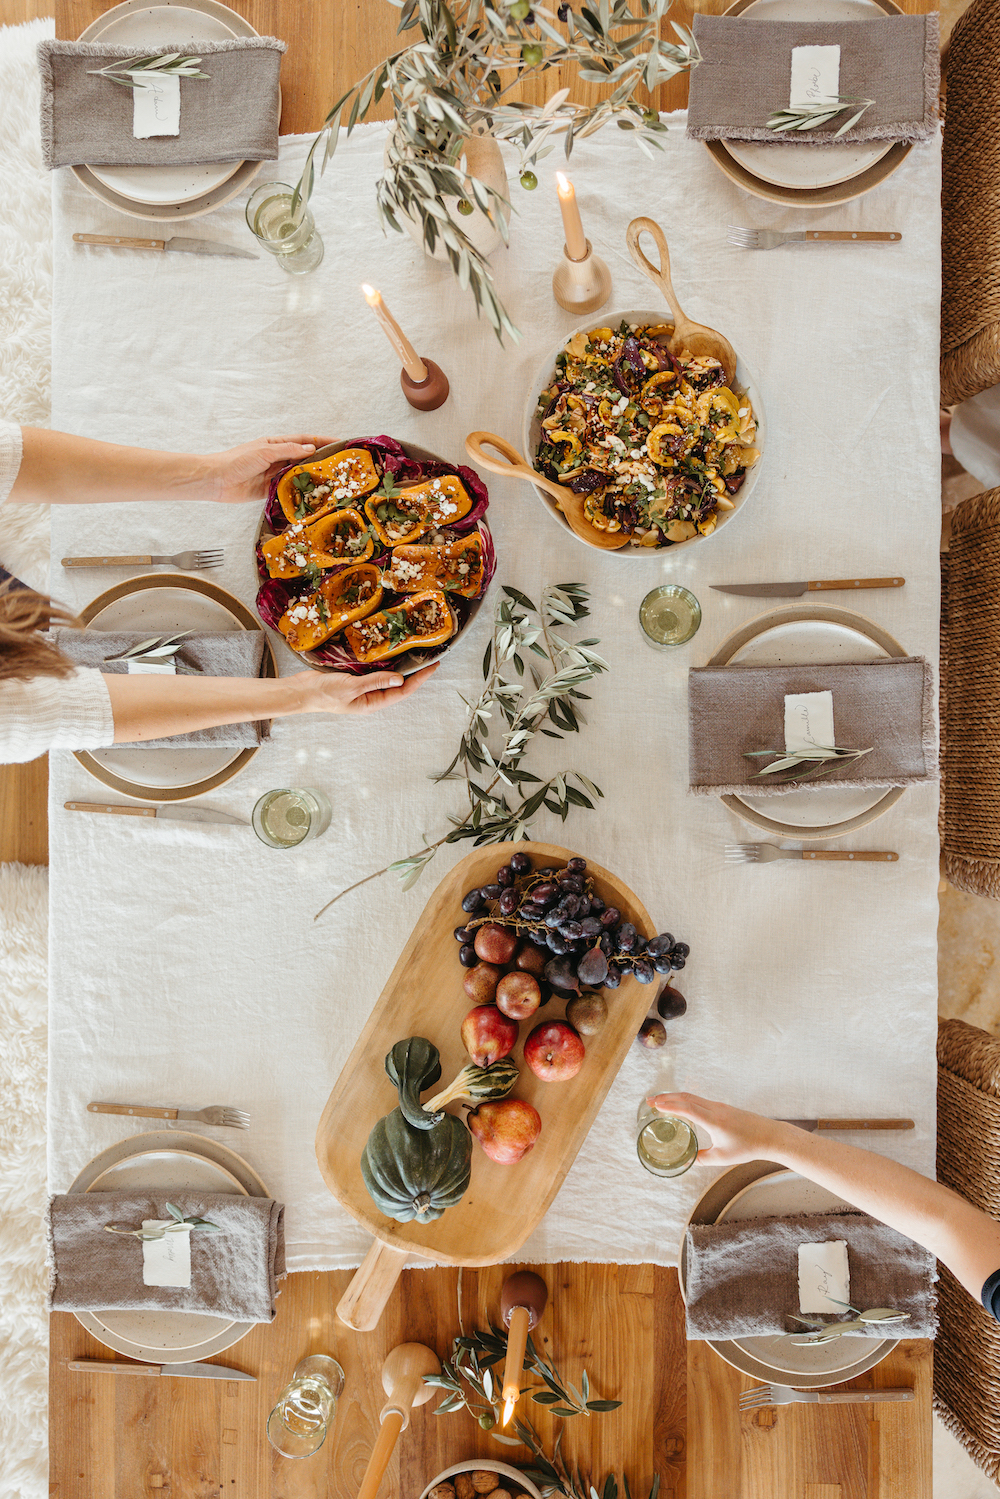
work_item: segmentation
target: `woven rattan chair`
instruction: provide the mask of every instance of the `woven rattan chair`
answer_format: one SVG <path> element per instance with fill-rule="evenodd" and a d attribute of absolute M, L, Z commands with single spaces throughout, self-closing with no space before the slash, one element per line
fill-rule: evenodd
<path fill-rule="evenodd" d="M 937 1173 L 940 1181 L 995 1218 L 1000 1220 L 1000 1040 L 958 1019 L 940 1021 L 938 1041 L 938 1120 Z M 993 1482 L 1000 1480 L 1000 1327 L 939 1264 L 938 1300 L 939 1328 L 934 1349 L 934 1410 Z"/>
<path fill-rule="evenodd" d="M 943 185 L 941 403 L 948 407 L 1000 382 L 1000 0 L 975 0 L 953 27 L 947 58 L 947 100 L 943 152 Z"/>
<path fill-rule="evenodd" d="M 941 837 L 944 875 L 957 888 L 1000 900 L 1000 488 L 964 501 L 953 513 L 949 552 L 942 555 L 942 658 L 941 667 L 942 788 Z"/>

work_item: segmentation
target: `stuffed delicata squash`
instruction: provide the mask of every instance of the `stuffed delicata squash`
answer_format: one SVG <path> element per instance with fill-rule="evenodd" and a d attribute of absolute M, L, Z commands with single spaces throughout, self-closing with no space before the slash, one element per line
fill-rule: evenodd
<path fill-rule="evenodd" d="M 472 500 L 459 479 L 451 474 L 399 490 L 391 498 L 372 496 L 365 504 L 366 513 L 379 540 L 389 547 L 412 543 L 429 530 L 452 524 L 468 514 L 472 506 Z"/>
<path fill-rule="evenodd" d="M 292 600 L 277 625 L 291 648 L 298 651 L 308 651 L 316 648 L 344 628 L 378 609 L 383 593 L 380 570 L 371 563 L 347 568 L 324 579 L 317 590 Z"/>
<path fill-rule="evenodd" d="M 442 591 L 429 590 L 407 599 L 399 605 L 381 612 L 371 614 L 345 629 L 345 639 L 359 662 L 366 663 L 384 660 L 410 649 L 423 648 L 439 645 L 450 639 L 456 628 L 455 618 Z"/>
<path fill-rule="evenodd" d="M 367 525 L 357 509 L 347 507 L 328 514 L 310 525 L 296 521 L 284 531 L 262 542 L 261 550 L 269 575 L 276 578 L 288 578 L 302 575 L 314 566 L 323 571 L 341 564 L 367 561 L 374 551 L 374 543 Z"/>
<path fill-rule="evenodd" d="M 381 480 L 381 469 L 366 448 L 346 448 L 330 457 L 293 467 L 281 476 L 277 489 L 277 498 L 282 510 L 289 522 L 314 520 L 341 505 L 357 502 L 377 488 Z"/>
<path fill-rule="evenodd" d="M 475 530 L 467 536 L 441 546 L 419 545 L 402 545 L 393 550 L 390 566 L 384 574 L 384 583 L 396 592 L 416 593 L 429 588 L 439 589 L 471 598 L 477 596 L 482 588 L 484 569 L 481 538 Z"/>

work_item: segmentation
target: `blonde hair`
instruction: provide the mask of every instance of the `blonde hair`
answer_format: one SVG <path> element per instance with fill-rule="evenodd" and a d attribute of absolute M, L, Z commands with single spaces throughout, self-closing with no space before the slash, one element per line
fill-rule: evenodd
<path fill-rule="evenodd" d="M 49 598 L 26 588 L 8 582 L 0 586 L 0 680 L 13 679 L 27 680 L 39 676 L 67 677 L 75 670 L 74 663 L 45 639 L 43 632 L 54 626 L 78 627 L 79 621 L 72 614 Z"/>

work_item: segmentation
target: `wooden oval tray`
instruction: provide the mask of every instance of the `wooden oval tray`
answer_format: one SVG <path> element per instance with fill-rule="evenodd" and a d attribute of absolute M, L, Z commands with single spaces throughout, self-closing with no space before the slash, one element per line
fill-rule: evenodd
<path fill-rule="evenodd" d="M 316 1137 L 316 1155 L 327 1187 L 350 1214 L 375 1235 L 375 1243 L 337 1309 L 342 1321 L 359 1331 L 373 1328 L 410 1253 L 448 1265 L 488 1266 L 513 1256 L 534 1229 L 558 1191 L 658 990 L 627 977 L 616 991 L 607 991 L 609 1018 L 599 1034 L 586 1038 L 587 1056 L 578 1076 L 566 1082 L 542 1082 L 522 1061 L 523 1042 L 536 1023 L 564 1017 L 564 1003 L 555 997 L 522 1026 L 512 1056 L 522 1071 L 512 1095 L 532 1102 L 542 1117 L 542 1134 L 533 1149 L 516 1165 L 497 1165 L 474 1144 L 471 1184 L 461 1203 L 430 1224 L 400 1223 L 379 1213 L 365 1188 L 359 1162 L 372 1126 L 397 1105 L 397 1095 L 384 1070 L 384 1058 L 395 1043 L 411 1035 L 425 1036 L 441 1051 L 442 1084 L 446 1086 L 469 1060 L 460 1037 L 461 1022 L 472 1005 L 464 992 L 454 928 L 462 923 L 461 898 L 468 889 L 490 882 L 515 848 L 507 843 L 476 848 L 441 881 L 425 907 L 323 1111 Z M 588 860 L 588 873 L 606 904 L 616 906 L 646 937 L 655 934 L 648 913 L 630 890 L 612 874 Z M 527 842 L 517 846 L 531 856 L 534 868 L 564 864 L 574 854 L 557 846 Z M 456 1103 L 450 1110 L 464 1116 Z"/>

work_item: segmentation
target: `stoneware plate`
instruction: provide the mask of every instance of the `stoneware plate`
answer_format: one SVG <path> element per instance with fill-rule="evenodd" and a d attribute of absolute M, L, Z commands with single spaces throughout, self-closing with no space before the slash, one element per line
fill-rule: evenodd
<path fill-rule="evenodd" d="M 903 657 L 908 653 L 892 636 L 860 615 L 837 608 L 801 606 L 771 611 L 728 637 L 707 664 L 779 665 L 871 661 L 887 657 Z M 726 795 L 720 799 L 748 823 L 764 831 L 795 840 L 826 839 L 842 836 L 865 826 L 890 809 L 901 798 L 904 788 L 842 789 L 821 783 L 772 797 Z"/>
<path fill-rule="evenodd" d="M 269 1197 L 267 1188 L 250 1166 L 228 1147 L 197 1135 L 168 1131 L 155 1131 L 132 1136 L 103 1151 L 83 1168 L 70 1188 L 70 1192 L 109 1191 L 146 1185 L 164 1190 L 200 1190 Z M 221 1352 L 241 1339 L 255 1324 L 199 1314 L 162 1312 L 104 1311 L 77 1313 L 77 1320 L 105 1345 L 132 1358 L 160 1363 L 189 1362 L 195 1349 L 199 1359 Z"/>
<path fill-rule="evenodd" d="M 757 423 L 756 445 L 762 456 L 749 472 L 742 488 L 734 498 L 734 510 L 718 512 L 716 530 L 670 546 L 653 549 L 629 545 L 614 551 L 601 551 L 601 556 L 614 560 L 647 560 L 652 556 L 663 558 L 679 551 L 708 541 L 733 521 L 743 508 L 757 484 L 762 466 L 766 462 L 767 422 L 759 386 L 755 378 L 738 353 L 735 384 L 749 395 Z M 521 439 L 522 453 L 528 466 L 532 466 L 542 430 L 536 409 L 540 395 L 553 379 L 556 357 L 576 333 L 604 326 L 615 328 L 624 320 L 632 324 L 646 325 L 671 324 L 670 310 L 664 307 L 657 311 L 617 311 L 606 315 L 602 311 L 563 335 L 539 367 L 529 393 L 524 412 Z M 565 531 L 582 545 L 589 545 L 572 531 L 553 498 L 534 485 L 534 492 L 543 506 Z"/>
<path fill-rule="evenodd" d="M 823 147 L 727 141 L 713 141 L 704 143 L 717 166 L 741 188 L 765 200 L 805 207 L 822 207 L 845 202 L 862 195 L 889 177 L 912 149 L 905 143 L 881 143 Z M 849 21 L 870 19 L 879 12 L 890 15 L 902 14 L 894 0 L 737 0 L 724 14 L 779 21 Z"/>
<path fill-rule="evenodd" d="M 745 1345 L 753 1343 L 770 1343 L 771 1339 L 746 1339 L 737 1341 L 710 1341 L 709 1345 L 726 1361 L 741 1372 L 761 1381 L 789 1385 L 801 1389 L 824 1388 L 862 1374 L 887 1357 L 894 1340 L 864 1339 L 866 1350 L 849 1366 L 833 1373 L 828 1370 L 810 1372 L 804 1369 L 780 1378 L 773 1363 L 765 1363 L 748 1351 Z M 694 1206 L 688 1224 L 709 1224 L 720 1221 L 730 1203 L 743 1196 L 758 1180 L 779 1174 L 784 1178 L 796 1176 L 772 1162 L 755 1161 L 733 1167 L 719 1175 Z M 744 1213 L 748 1218 L 772 1215 L 775 1211 L 804 1212 L 821 1210 L 817 1185 L 797 1177 L 798 1186 L 774 1188 L 780 1195 L 761 1198 L 766 1210 Z M 686 1233 L 681 1242 L 679 1258 L 679 1277 L 682 1296 L 686 1295 Z M 820 1345 L 810 1349 L 795 1349 L 794 1353 L 815 1357 L 817 1352 L 837 1345 Z M 777 1202 L 785 1203 L 784 1207 L 776 1209 Z"/>
<path fill-rule="evenodd" d="M 236 597 L 206 580 L 177 573 L 134 577 L 105 591 L 81 611 L 79 617 L 89 629 L 148 631 L 150 635 L 186 628 L 205 631 L 260 630 L 259 621 Z M 102 749 L 75 752 L 79 762 L 103 784 L 127 796 L 142 800 L 177 801 L 189 799 L 222 785 L 245 767 L 260 748 L 179 747 L 154 749 L 112 746 Z M 264 677 L 277 676 L 272 650 L 265 636 Z"/>

